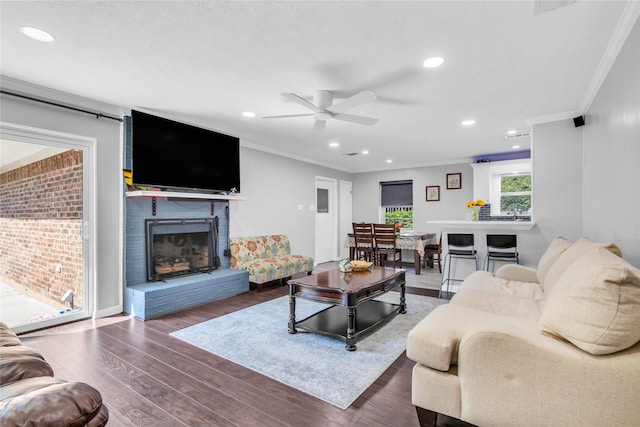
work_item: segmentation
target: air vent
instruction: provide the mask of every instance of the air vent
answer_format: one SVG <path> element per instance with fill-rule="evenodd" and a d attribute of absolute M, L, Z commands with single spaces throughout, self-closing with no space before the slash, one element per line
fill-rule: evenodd
<path fill-rule="evenodd" d="M 526 137 L 530 136 L 530 133 L 520 133 L 522 134 L 507 135 L 506 134 L 505 139 L 508 139 L 506 140 L 517 138 Z"/>
<path fill-rule="evenodd" d="M 356 156 L 360 153 L 354 152 L 350 152 L 352 153 L 344 153 L 345 156 Z"/>

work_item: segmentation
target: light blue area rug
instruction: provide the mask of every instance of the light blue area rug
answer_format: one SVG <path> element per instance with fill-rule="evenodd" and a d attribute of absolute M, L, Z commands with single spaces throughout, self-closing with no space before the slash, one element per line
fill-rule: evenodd
<path fill-rule="evenodd" d="M 436 298 L 406 294 L 407 314 L 399 314 L 379 329 L 357 342 L 357 350 L 352 352 L 346 350 L 344 341 L 300 330 L 295 334 L 288 334 L 288 321 L 289 315 L 288 296 L 284 296 L 174 332 L 173 336 L 323 400 L 342 409 L 348 408 L 398 357 L 405 350 L 408 332 L 422 319 L 437 306 L 447 302 Z M 296 298 L 296 320 L 301 320 L 314 313 L 327 308 L 327 305 Z M 399 304 L 399 292 L 390 292 L 377 299 Z"/>

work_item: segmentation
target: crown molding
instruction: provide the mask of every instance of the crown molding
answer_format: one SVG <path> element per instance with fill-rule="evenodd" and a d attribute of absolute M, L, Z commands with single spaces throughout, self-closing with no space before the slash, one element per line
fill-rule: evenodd
<path fill-rule="evenodd" d="M 640 2 L 632 0 L 628 0 L 624 10 L 612 35 L 607 46 L 581 104 L 580 113 L 582 114 L 588 110 L 605 80 L 618 55 L 634 25 L 640 15 Z"/>
<path fill-rule="evenodd" d="M 563 120 L 567 120 L 585 114 L 590 107 L 606 78 L 628 36 L 640 15 L 640 1 L 634 0 L 628 0 L 623 11 L 616 27 L 613 32 L 608 44 L 580 105 L 579 109 L 570 111 L 566 111 L 528 118 L 526 123 L 533 125 Z"/>
<path fill-rule="evenodd" d="M 527 119 L 527 123 L 531 126 L 539 124 L 557 121 L 571 119 L 578 116 L 582 114 L 580 110 L 571 110 L 573 111 L 568 111 L 539 116 L 533 117 Z"/>

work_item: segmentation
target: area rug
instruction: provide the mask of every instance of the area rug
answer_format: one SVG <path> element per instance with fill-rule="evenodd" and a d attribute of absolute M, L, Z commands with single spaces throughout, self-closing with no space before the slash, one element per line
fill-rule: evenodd
<path fill-rule="evenodd" d="M 171 335 L 327 402 L 341 409 L 348 408 L 397 358 L 405 350 L 408 332 L 433 309 L 447 301 L 429 297 L 406 294 L 407 314 L 399 314 L 379 329 L 358 341 L 356 351 L 346 351 L 344 341 L 298 330 L 298 334 L 289 334 L 287 328 L 289 313 L 288 296 L 281 297 L 171 333 Z M 296 299 L 296 320 L 301 320 L 314 313 L 326 309 L 327 305 L 300 299 Z M 400 295 L 396 292 L 390 292 L 377 299 L 398 304 Z"/>

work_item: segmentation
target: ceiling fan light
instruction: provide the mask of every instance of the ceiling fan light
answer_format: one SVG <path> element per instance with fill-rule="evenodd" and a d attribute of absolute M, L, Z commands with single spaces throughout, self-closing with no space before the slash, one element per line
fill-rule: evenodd
<path fill-rule="evenodd" d="M 330 113 L 326 112 L 322 112 L 315 114 L 314 117 L 317 120 L 321 121 L 325 121 L 329 120 L 332 116 Z"/>
<path fill-rule="evenodd" d="M 426 59 L 423 64 L 424 69 L 425 68 L 435 68 L 441 66 L 444 62 L 444 58 L 440 57 L 432 57 L 427 59 Z"/>
<path fill-rule="evenodd" d="M 47 42 L 52 42 L 56 39 L 52 34 L 44 30 L 37 28 L 28 26 L 20 27 L 20 31 L 25 35 L 30 38 L 38 41 Z"/>

